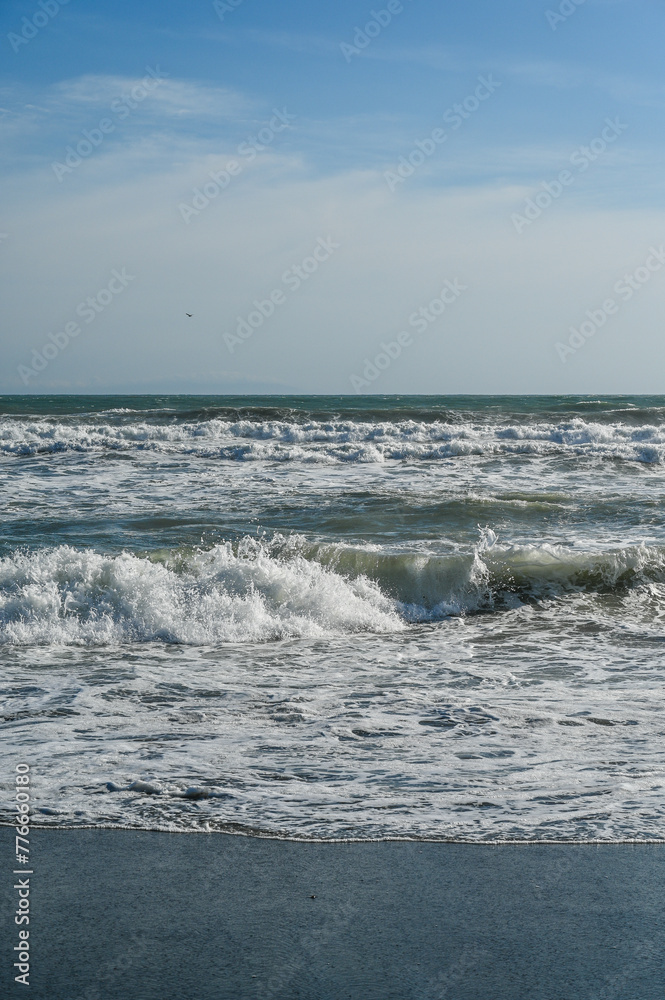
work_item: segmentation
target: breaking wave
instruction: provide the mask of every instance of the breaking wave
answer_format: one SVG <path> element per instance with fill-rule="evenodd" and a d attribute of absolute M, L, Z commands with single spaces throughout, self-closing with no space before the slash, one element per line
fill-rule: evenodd
<path fill-rule="evenodd" d="M 374 584 L 361 577 L 352 582 L 296 554 L 290 560 L 276 558 L 262 545 L 246 538 L 235 550 L 227 542 L 207 551 L 178 552 L 142 557 L 128 553 L 110 556 L 63 546 L 43 552 L 17 553 L 0 561 L 0 641 L 19 643 L 95 643 L 160 641 L 195 644 L 265 641 L 304 636 L 312 637 L 361 631 L 391 631 L 401 626 L 391 603 Z"/>
<path fill-rule="evenodd" d="M 461 456 L 493 456 L 510 455 L 545 456 L 564 455 L 620 459 L 648 463 L 665 462 L 665 424 L 624 422 L 605 423 L 577 417 L 563 421 L 476 423 L 465 420 L 451 421 L 332 419 L 202 419 L 192 420 L 138 419 L 135 412 L 77 419 L 0 417 L 0 455 L 28 456 L 64 452 L 143 452 L 204 457 L 230 461 L 312 462 L 317 463 L 407 461 L 433 461 Z"/>
<path fill-rule="evenodd" d="M 357 633 L 387 633 L 405 630 L 409 623 L 435 621 L 453 615 L 513 608 L 522 603 L 555 599 L 573 593 L 626 592 L 637 587 L 665 583 L 665 548 L 643 545 L 598 552 L 586 552 L 557 545 L 501 546 L 488 528 L 472 551 L 439 554 L 392 551 L 379 547 L 307 542 L 302 536 L 276 536 L 270 541 L 246 538 L 236 545 L 224 543 L 207 550 L 186 549 L 142 555 L 126 553 L 111 555 L 64 546 L 28 552 L 18 551 L 0 560 L 0 643 L 65 645 L 152 642 L 192 644 L 247 643 L 304 637 L 314 638 Z"/>

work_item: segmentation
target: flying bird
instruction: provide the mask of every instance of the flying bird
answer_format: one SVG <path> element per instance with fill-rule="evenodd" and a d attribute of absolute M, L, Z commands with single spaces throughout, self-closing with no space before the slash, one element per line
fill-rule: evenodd
<path fill-rule="evenodd" d="M 190 318 L 192 318 L 192 316 L 193 314 L 186 313 L 186 316 Z"/>

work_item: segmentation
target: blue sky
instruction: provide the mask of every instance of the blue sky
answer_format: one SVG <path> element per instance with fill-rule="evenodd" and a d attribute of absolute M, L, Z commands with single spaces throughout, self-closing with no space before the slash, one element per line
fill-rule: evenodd
<path fill-rule="evenodd" d="M 662 68 L 663 6 L 655 0 L 574 0 L 452 3 L 420 0 L 274 4 L 266 0 L 107 2 L 5 2 L 0 13 L 0 111 L 1 143 L 0 254 L 3 278 L 0 392 L 166 391 L 239 392 L 659 392 L 663 387 L 665 266 L 654 253 L 665 239 L 662 158 L 665 87 Z M 446 296 L 446 281 L 463 290 Z"/>

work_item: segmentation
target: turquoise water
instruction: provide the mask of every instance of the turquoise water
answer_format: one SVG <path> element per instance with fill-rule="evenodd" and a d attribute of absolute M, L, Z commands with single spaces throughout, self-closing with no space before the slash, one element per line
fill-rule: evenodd
<path fill-rule="evenodd" d="M 659 839 L 663 828 L 662 700 L 665 581 L 665 397 L 29 397 L 0 398 L 0 664 L 8 761 L 19 753 L 34 766 L 44 825 L 118 825 L 157 829 L 250 831 L 317 839 L 403 837 L 486 841 Z"/>

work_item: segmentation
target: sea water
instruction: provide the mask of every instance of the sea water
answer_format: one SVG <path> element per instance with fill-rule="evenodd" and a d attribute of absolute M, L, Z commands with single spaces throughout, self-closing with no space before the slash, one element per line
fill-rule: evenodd
<path fill-rule="evenodd" d="M 29 397 L 0 397 L 0 666 L 3 774 L 13 777 L 16 762 L 31 765 L 36 824 L 53 827 L 98 826 L 180 831 L 225 831 L 310 839 L 415 838 L 485 842 L 659 840 L 665 828 L 665 397 Z M 10 784 L 4 783 L 0 820 L 12 820 Z"/>

